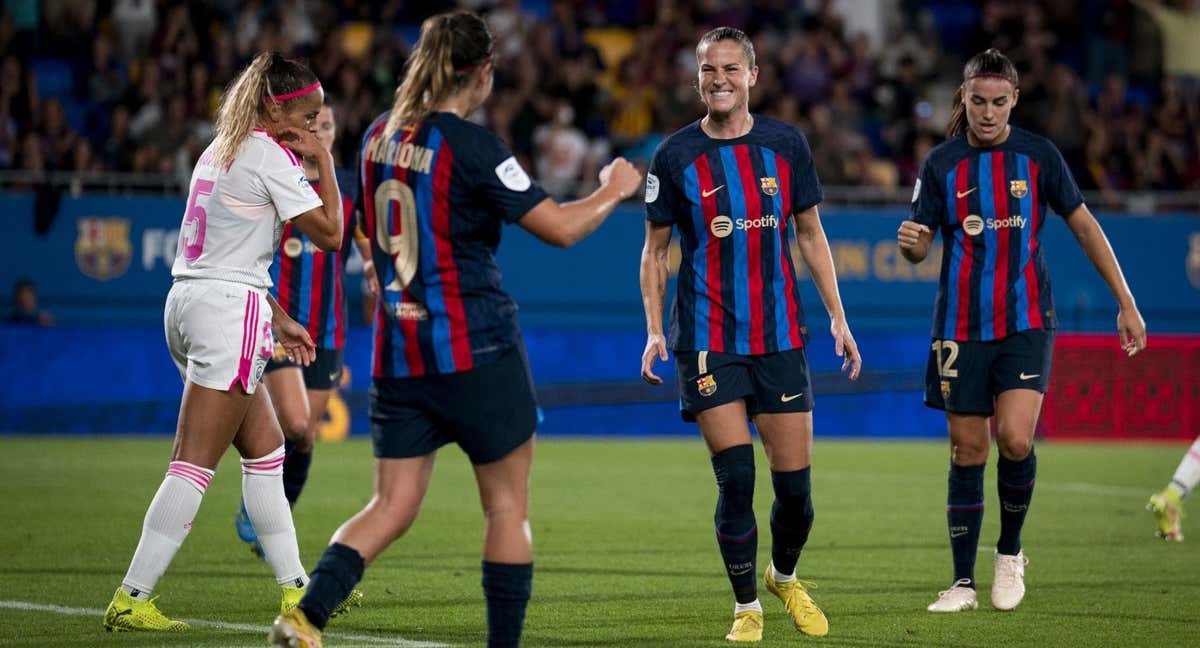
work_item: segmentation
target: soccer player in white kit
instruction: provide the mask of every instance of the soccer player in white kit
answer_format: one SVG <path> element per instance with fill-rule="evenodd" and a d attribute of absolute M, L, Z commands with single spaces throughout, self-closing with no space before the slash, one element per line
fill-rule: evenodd
<path fill-rule="evenodd" d="M 1182 500 L 1200 484 L 1200 437 L 1197 437 L 1184 455 L 1168 485 L 1150 497 L 1147 508 L 1155 514 L 1157 526 L 1156 535 L 1167 541 L 1183 541 L 1183 536 L 1180 521 L 1183 516 L 1183 507 Z"/>
<path fill-rule="evenodd" d="M 284 221 L 291 221 L 322 250 L 339 249 L 343 234 L 342 204 L 330 154 L 310 132 L 325 97 L 315 76 L 306 66 L 273 53 L 262 53 L 243 71 L 221 99 L 214 140 L 194 167 L 172 275 L 176 277 L 165 304 L 165 329 L 169 350 L 185 383 L 170 466 L 145 515 L 141 538 L 128 570 L 102 620 L 108 630 L 184 631 L 188 624 L 165 617 L 149 596 L 185 539 L 218 462 L 232 442 L 241 455 L 244 502 L 267 560 L 282 588 L 284 612 L 297 604 L 307 583 L 282 482 L 283 437 L 267 391 L 256 389 L 277 338 L 293 360 L 305 365 L 312 361 L 315 344 L 304 329 L 285 314 L 269 295 L 269 269 Z M 306 179 L 300 156 L 316 158 L 322 180 L 319 196 Z"/>

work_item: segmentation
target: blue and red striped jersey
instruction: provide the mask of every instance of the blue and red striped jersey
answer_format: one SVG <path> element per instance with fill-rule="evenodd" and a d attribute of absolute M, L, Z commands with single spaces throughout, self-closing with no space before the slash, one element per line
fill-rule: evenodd
<path fill-rule="evenodd" d="M 654 154 L 647 179 L 646 216 L 650 222 L 678 227 L 682 256 L 670 318 L 669 343 L 674 351 L 708 351 L 753 355 L 783 351 L 804 346 L 806 330 L 790 247 L 792 216 L 819 204 L 823 196 L 807 141 L 798 128 L 756 114 L 750 132 L 736 139 L 715 139 L 706 135 L 697 121 L 665 139 Z"/>
<path fill-rule="evenodd" d="M 377 117 L 363 136 L 360 165 L 360 204 L 383 294 L 374 316 L 374 378 L 406 377 L 461 372 L 492 361 L 520 341 L 516 303 L 501 289 L 501 273 L 495 258 L 503 223 L 515 223 L 548 195 L 530 179 L 504 143 L 492 133 L 451 113 L 438 112 L 419 123 L 405 125 L 389 137 L 385 131 L 390 112 Z"/>
<path fill-rule="evenodd" d="M 1060 152 L 1049 140 L 1012 126 L 1008 139 L 996 147 L 973 148 L 963 134 L 932 149 L 920 172 L 912 204 L 912 220 L 942 232 L 943 256 L 931 336 L 962 341 L 1000 339 L 1023 330 L 1057 328 L 1050 282 L 1040 238 L 1048 206 L 1060 215 L 1068 215 L 1084 202 L 1081 194 Z"/>
<path fill-rule="evenodd" d="M 344 271 L 354 237 L 354 210 L 352 201 L 342 193 L 344 225 L 343 243 L 339 250 L 332 252 L 321 251 L 291 220 L 284 224 L 270 271 L 273 284 L 272 292 L 281 308 L 306 329 L 319 349 L 343 349 L 345 342 L 345 310 Z M 311 180 L 314 190 L 320 192 L 318 183 Z"/>

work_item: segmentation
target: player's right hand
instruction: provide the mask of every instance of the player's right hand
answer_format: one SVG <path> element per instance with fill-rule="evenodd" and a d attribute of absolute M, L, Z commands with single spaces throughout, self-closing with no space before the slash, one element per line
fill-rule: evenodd
<path fill-rule="evenodd" d="M 930 228 L 925 225 L 909 220 L 907 220 L 901 223 L 897 233 L 899 246 L 904 249 L 916 249 L 921 242 L 923 236 L 931 236 L 932 232 Z"/>
<path fill-rule="evenodd" d="M 605 186 L 611 186 L 617 190 L 622 200 L 629 198 L 636 193 L 642 182 L 642 175 L 632 164 L 622 157 L 617 157 L 600 171 L 599 176 L 600 183 Z"/>
<path fill-rule="evenodd" d="M 318 141 L 314 133 L 307 130 L 291 127 L 285 127 L 276 134 L 276 138 L 282 145 L 301 156 L 315 158 L 322 152 L 327 152 L 323 145 Z"/>
<path fill-rule="evenodd" d="M 662 379 L 653 372 L 653 368 L 656 358 L 666 362 L 668 359 L 665 337 L 661 334 L 649 334 L 647 338 L 646 346 L 642 356 L 641 372 L 641 376 L 644 381 L 650 384 L 657 385 L 662 384 Z"/>
<path fill-rule="evenodd" d="M 284 349 L 290 360 L 305 367 L 309 366 L 315 359 L 315 344 L 306 329 L 286 314 L 280 313 L 273 318 L 272 323 L 273 334 L 275 339 Z"/>

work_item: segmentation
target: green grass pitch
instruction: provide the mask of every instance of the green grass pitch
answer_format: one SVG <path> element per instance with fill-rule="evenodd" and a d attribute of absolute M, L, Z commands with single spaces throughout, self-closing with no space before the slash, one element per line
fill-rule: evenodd
<path fill-rule="evenodd" d="M 1154 537 L 1151 515 L 1142 509 L 1147 495 L 1168 480 L 1184 450 L 1183 445 L 1039 445 L 1039 476 L 1025 536 L 1028 595 L 1018 611 L 1002 613 L 989 608 L 992 550 L 998 531 L 994 458 L 987 469 L 987 508 L 978 565 L 981 608 L 974 612 L 934 616 L 923 609 L 952 578 L 944 515 L 947 451 L 944 443 L 829 441 L 818 438 L 813 476 L 816 523 L 799 565 L 800 576 L 820 584 L 813 595 L 830 620 L 831 635 L 819 641 L 795 633 L 778 602 L 760 588 L 766 613 L 765 646 L 1200 646 L 1200 522 L 1185 519 L 1186 542 L 1168 545 Z M 136 546 L 144 511 L 166 468 L 171 440 L 164 438 L 0 438 L 0 646 L 261 646 L 280 599 L 271 575 L 235 537 L 232 521 L 240 491 L 238 463 L 227 456 L 208 492 L 193 531 L 157 589 L 160 607 L 174 617 L 217 622 L 178 636 L 104 633 L 97 610 L 106 606 Z M 532 486 L 535 582 L 525 630 L 525 646 L 720 646 L 731 621 L 733 600 L 716 549 L 712 523 L 715 489 L 706 454 L 699 439 L 641 441 L 544 439 L 537 447 Z M 366 605 L 328 627 L 328 646 L 484 645 L 485 621 L 479 570 L 481 518 L 469 464 L 457 449 L 443 449 L 429 495 L 414 528 L 369 568 L 362 584 Z M 334 528 L 363 505 L 371 492 L 371 460 L 368 442 L 319 445 L 310 482 L 295 515 L 305 565 L 312 567 Z M 768 513 L 772 494 L 759 447 L 759 569 L 769 558 Z M 60 607 L 31 610 L 28 604 Z"/>

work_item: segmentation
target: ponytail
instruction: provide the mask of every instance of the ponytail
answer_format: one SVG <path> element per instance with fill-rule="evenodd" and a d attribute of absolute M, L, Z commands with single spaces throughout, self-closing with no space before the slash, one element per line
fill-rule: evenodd
<path fill-rule="evenodd" d="M 972 57 L 965 65 L 963 71 L 963 82 L 956 91 L 952 105 L 952 115 L 946 130 L 946 138 L 953 138 L 965 132 L 968 125 L 965 102 L 965 84 L 976 77 L 989 77 L 1007 80 L 1013 85 L 1014 89 L 1018 87 L 1018 73 L 1014 64 L 1002 53 L 997 49 L 991 48 Z"/>
<path fill-rule="evenodd" d="M 433 16 L 423 21 L 417 46 L 410 56 L 403 81 L 396 90 L 393 108 L 385 129 L 385 136 L 390 137 L 404 124 L 421 120 L 430 114 L 437 105 L 466 85 L 467 80 L 492 56 L 493 38 L 484 21 L 476 13 L 457 11 Z"/>
<path fill-rule="evenodd" d="M 956 137 L 962 134 L 967 129 L 967 121 L 963 93 L 965 83 L 958 86 L 953 97 L 952 108 L 952 114 L 946 129 L 946 135 L 947 139 Z"/>
<path fill-rule="evenodd" d="M 306 94 L 316 81 L 316 77 L 303 63 L 285 58 L 275 52 L 263 52 L 258 54 L 234 81 L 222 96 L 219 104 L 215 126 L 214 151 L 214 166 L 224 167 L 231 163 L 244 140 L 249 136 L 266 110 L 266 102 L 271 101 L 285 105 Z"/>

